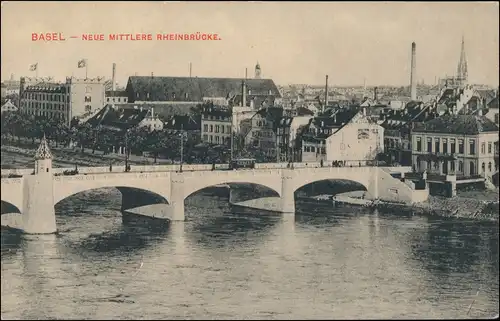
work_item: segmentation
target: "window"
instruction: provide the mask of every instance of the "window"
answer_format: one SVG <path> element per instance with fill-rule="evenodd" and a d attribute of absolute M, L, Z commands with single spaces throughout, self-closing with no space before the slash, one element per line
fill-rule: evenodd
<path fill-rule="evenodd" d="M 85 105 L 85 112 L 90 112 L 91 110 L 91 106 L 89 105 Z"/>
<path fill-rule="evenodd" d="M 217 125 L 215 127 L 215 132 L 218 133 L 220 132 L 220 127 L 221 126 Z"/>
<path fill-rule="evenodd" d="M 460 154 L 464 154 L 464 141 L 463 139 L 459 139 L 458 142 L 458 153 Z"/>
<path fill-rule="evenodd" d="M 204 124 L 204 128 L 203 126 L 204 130 L 204 132 L 207 132 L 208 130 L 208 124 Z"/>
<path fill-rule="evenodd" d="M 225 133 L 225 126 L 223 125 L 221 125 L 221 133 Z"/>
<path fill-rule="evenodd" d="M 417 137 L 416 140 L 416 150 L 418 151 L 422 151 L 422 146 L 421 137 Z"/>
<path fill-rule="evenodd" d="M 488 164 L 488 171 L 491 172 L 492 172 L 492 164 L 490 161 Z"/>
<path fill-rule="evenodd" d="M 85 97 L 84 101 L 87 102 L 91 102 L 91 97 L 89 96 L 85 96 Z M 114 102 L 114 99 L 113 100 Z"/>
<path fill-rule="evenodd" d="M 205 134 L 203 136 L 203 141 L 207 142 L 208 140 L 208 136 L 209 135 Z"/>
<path fill-rule="evenodd" d="M 444 154 L 448 153 L 448 145 L 447 140 L 445 137 L 443 140 L 443 153 L 446 153 Z"/>
<path fill-rule="evenodd" d="M 216 144 L 219 144 L 220 142 L 220 137 L 219 136 L 215 136 L 215 140 Z"/>
<path fill-rule="evenodd" d="M 476 151 L 475 150 L 475 140 L 471 140 L 473 139 L 469 140 L 469 151 L 470 155 L 475 155 Z"/>
<path fill-rule="evenodd" d="M 427 161 L 427 170 L 430 171 L 431 169 L 431 161 Z"/>
<path fill-rule="evenodd" d="M 427 152 L 432 152 L 432 140 L 431 138 L 427 138 Z"/>
<path fill-rule="evenodd" d="M 463 161 L 459 161 L 458 167 L 458 171 L 461 172 L 463 172 L 464 168 L 463 167 Z"/>
<path fill-rule="evenodd" d="M 482 173 L 485 173 L 486 169 L 486 166 L 484 162 L 483 162 L 481 167 L 482 171 Z"/>
<path fill-rule="evenodd" d="M 231 126 L 229 125 L 226 126 L 227 130 L 227 133 L 231 133 Z"/>
<path fill-rule="evenodd" d="M 481 154 L 485 154 L 486 152 L 486 144 L 483 142 L 481 145 Z"/>
<path fill-rule="evenodd" d="M 210 125 L 210 130 L 208 131 L 213 132 L 213 125 Z"/>
<path fill-rule="evenodd" d="M 492 144 L 490 141 L 488 144 L 488 153 L 491 154 L 492 152 Z"/>
<path fill-rule="evenodd" d="M 450 139 L 450 152 L 453 154 L 457 153 L 456 152 L 456 143 L 455 139 Z"/>
<path fill-rule="evenodd" d="M 440 152 L 440 140 L 439 138 L 435 138 L 435 152 L 438 153 Z"/>
<path fill-rule="evenodd" d="M 475 175 L 475 165 L 473 161 L 470 161 L 469 166 L 469 175 L 471 176 Z"/>
<path fill-rule="evenodd" d="M 209 137 L 209 142 L 212 143 L 213 143 L 213 137 L 211 134 Z"/>
<path fill-rule="evenodd" d="M 455 170 L 455 161 L 450 161 L 450 170 L 454 172 Z"/>

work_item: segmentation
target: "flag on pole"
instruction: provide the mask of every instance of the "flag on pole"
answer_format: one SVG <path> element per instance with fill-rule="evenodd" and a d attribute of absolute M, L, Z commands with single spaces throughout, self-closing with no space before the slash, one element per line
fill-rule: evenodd
<path fill-rule="evenodd" d="M 78 61 L 78 68 L 82 68 L 86 67 L 86 59 L 82 59 Z"/>
<path fill-rule="evenodd" d="M 29 70 L 32 71 L 36 71 L 37 69 L 38 63 L 37 63 L 30 65 L 30 66 Z"/>

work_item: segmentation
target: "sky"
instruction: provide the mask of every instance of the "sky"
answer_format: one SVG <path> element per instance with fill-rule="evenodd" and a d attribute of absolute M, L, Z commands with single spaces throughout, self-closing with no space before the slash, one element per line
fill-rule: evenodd
<path fill-rule="evenodd" d="M 410 71 L 411 42 L 416 42 L 417 58 L 417 79 L 431 85 L 437 78 L 455 74 L 460 53 L 462 34 L 465 40 L 470 83 L 499 85 L 499 7 L 497 2 L 428 2 L 424 3 L 382 2 L 357 3 L 321 2 L 146 2 L 16 2 L 2 1 L 1 20 L 1 79 L 36 75 L 28 70 L 31 64 L 38 63 L 38 76 L 51 76 L 62 80 L 65 76 L 85 77 L 85 70 L 76 68 L 78 60 L 85 58 L 88 62 L 88 77 L 111 77 L 112 63 L 117 63 L 117 81 L 124 86 L 130 75 L 189 76 L 189 63 L 192 62 L 192 75 L 200 77 L 244 77 L 246 67 L 249 76 L 253 76 L 256 61 L 260 63 L 263 78 L 271 78 L 278 84 L 323 84 L 328 73 L 330 85 L 384 85 L 404 86 L 409 84 Z M 173 33 L 188 33 L 193 32 L 219 34 L 221 41 L 101 41 L 93 42 L 67 38 L 87 33 L 96 34 L 125 33 Z M 32 41 L 32 33 L 61 32 L 67 41 Z"/>

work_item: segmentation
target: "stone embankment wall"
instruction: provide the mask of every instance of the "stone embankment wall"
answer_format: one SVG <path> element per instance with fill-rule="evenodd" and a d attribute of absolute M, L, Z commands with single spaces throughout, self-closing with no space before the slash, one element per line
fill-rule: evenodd
<path fill-rule="evenodd" d="M 436 197 L 430 196 L 427 202 L 418 203 L 411 207 L 413 210 L 418 212 L 422 211 L 428 214 L 449 217 L 455 217 L 471 219 L 485 220 L 498 221 L 499 215 L 499 201 L 490 201 L 459 197 L 450 198 Z"/>

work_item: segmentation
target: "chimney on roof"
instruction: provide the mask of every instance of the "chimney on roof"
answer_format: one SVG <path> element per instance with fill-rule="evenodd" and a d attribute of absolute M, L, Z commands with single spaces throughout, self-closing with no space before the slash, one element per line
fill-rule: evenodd
<path fill-rule="evenodd" d="M 324 107 L 325 109 L 328 105 L 328 75 L 326 75 L 325 92 L 325 102 Z"/>
<path fill-rule="evenodd" d="M 114 92 L 116 89 L 116 63 L 113 63 L 112 66 L 112 91 Z"/>
<path fill-rule="evenodd" d="M 414 42 L 412 43 L 411 52 L 411 67 L 410 84 L 410 88 L 411 100 L 416 100 L 417 92 L 416 70 L 416 43 Z"/>

